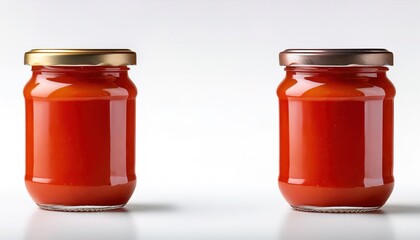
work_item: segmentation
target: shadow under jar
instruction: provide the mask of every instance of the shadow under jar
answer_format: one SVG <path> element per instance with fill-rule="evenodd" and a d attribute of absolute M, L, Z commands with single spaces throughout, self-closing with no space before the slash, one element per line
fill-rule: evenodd
<path fill-rule="evenodd" d="M 280 164 L 279 187 L 287 202 L 296 210 L 318 212 L 365 212 L 379 209 L 386 202 L 392 191 L 394 185 L 393 170 L 393 101 L 396 90 L 386 75 L 388 68 L 383 66 L 393 64 L 393 54 L 385 49 L 289 49 L 280 53 L 280 65 L 285 66 L 286 76 L 277 89 L 280 109 Z"/>
<path fill-rule="evenodd" d="M 42 209 L 64 211 L 98 211 L 116 209 L 126 205 L 136 186 L 135 163 L 135 100 L 137 93 L 136 87 L 128 76 L 128 65 L 136 64 L 136 54 L 130 50 L 118 49 L 36 49 L 25 53 L 25 64 L 32 65 L 32 77 L 24 88 L 26 111 L 26 170 L 25 181 L 27 189 L 32 198 Z"/>

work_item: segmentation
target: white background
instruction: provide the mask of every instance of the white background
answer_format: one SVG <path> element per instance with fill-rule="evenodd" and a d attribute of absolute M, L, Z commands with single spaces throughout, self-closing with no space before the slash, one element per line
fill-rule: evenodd
<path fill-rule="evenodd" d="M 420 1 L 396 0 L 355 0 L 351 1 L 303 0 L 287 1 L 241 0 L 171 0 L 127 1 L 96 0 L 46 1 L 0 0 L 0 205 L 0 239 L 282 239 L 420 239 L 420 233 L 420 64 Z M 374 214 L 312 214 L 292 211 L 282 197 L 277 187 L 278 163 L 278 109 L 275 91 L 284 74 L 278 63 L 278 53 L 287 48 L 359 48 L 386 48 L 395 53 L 395 66 L 390 68 L 389 75 L 397 89 L 395 112 L 395 171 L 396 185 L 393 194 L 382 211 Z M 24 185 L 24 105 L 22 90 L 31 73 L 30 66 L 23 66 L 23 53 L 33 48 L 130 48 L 138 53 L 138 65 L 131 68 L 130 73 L 139 90 L 137 113 L 137 164 L 138 186 L 128 206 L 123 211 L 103 213 L 83 214 L 50 212 L 39 210 L 26 192 Z"/>

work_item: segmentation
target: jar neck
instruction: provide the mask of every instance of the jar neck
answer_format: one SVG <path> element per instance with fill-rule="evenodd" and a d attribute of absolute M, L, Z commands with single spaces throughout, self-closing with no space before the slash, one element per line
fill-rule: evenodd
<path fill-rule="evenodd" d="M 32 66 L 32 71 L 34 76 L 37 75 L 44 75 L 48 77 L 59 76 L 87 77 L 93 77 L 98 78 L 111 76 L 116 77 L 128 77 L 128 72 L 129 68 L 126 66 Z"/>
<path fill-rule="evenodd" d="M 32 66 L 32 71 L 35 72 L 64 72 L 69 73 L 76 72 L 80 73 L 87 72 L 85 73 L 92 72 L 125 72 L 129 70 L 130 69 L 126 66 Z"/>
<path fill-rule="evenodd" d="M 328 76 L 334 75 L 338 77 L 345 76 L 356 76 L 377 77 L 386 76 L 386 73 L 389 69 L 383 66 L 293 66 L 289 66 L 284 68 L 287 76 L 300 75 L 330 75 Z"/>

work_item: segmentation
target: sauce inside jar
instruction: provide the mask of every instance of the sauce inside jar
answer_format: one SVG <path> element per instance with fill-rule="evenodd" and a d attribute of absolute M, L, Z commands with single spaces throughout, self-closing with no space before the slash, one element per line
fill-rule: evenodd
<path fill-rule="evenodd" d="M 135 165 L 135 100 L 137 93 L 135 86 L 128 76 L 128 66 L 59 66 L 55 64 L 46 66 L 32 65 L 33 76 L 25 87 L 24 92 L 26 107 L 26 173 L 25 180 L 28 191 L 36 203 L 42 208 L 50 210 L 81 211 L 93 211 L 114 209 L 121 207 L 127 203 L 133 192 L 136 184 Z M 110 54 L 105 50 L 105 54 Z"/>
<path fill-rule="evenodd" d="M 280 168 L 279 185 L 284 198 L 297 210 L 325 212 L 355 212 L 375 210 L 384 204 L 390 195 L 394 186 L 393 169 L 393 99 L 395 95 L 395 88 L 386 76 L 387 68 L 382 66 L 301 66 L 286 66 L 287 75 L 277 90 L 280 107 Z"/>

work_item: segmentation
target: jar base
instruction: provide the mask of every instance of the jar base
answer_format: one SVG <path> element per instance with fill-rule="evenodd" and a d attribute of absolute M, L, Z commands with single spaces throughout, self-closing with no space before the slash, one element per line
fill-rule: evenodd
<path fill-rule="evenodd" d="M 104 211 L 115 210 L 121 208 L 125 206 L 125 204 L 115 205 L 104 206 L 94 205 L 90 205 L 70 206 L 63 205 L 47 204 L 37 204 L 41 209 L 51 211 L 73 212 L 95 212 Z"/>
<path fill-rule="evenodd" d="M 377 186 L 367 187 L 326 187 L 306 185 L 291 184 L 279 181 L 279 186 L 282 194 L 288 203 L 294 208 L 301 208 L 301 211 L 324 212 L 361 212 L 374 211 L 385 204 L 393 189 L 394 183 L 392 182 Z"/>
<path fill-rule="evenodd" d="M 291 205 L 291 206 L 294 210 L 306 212 L 323 213 L 361 213 L 370 212 L 378 210 L 382 206 L 366 207 L 362 207 L 342 206 L 327 207 L 311 206 L 295 206 Z"/>

